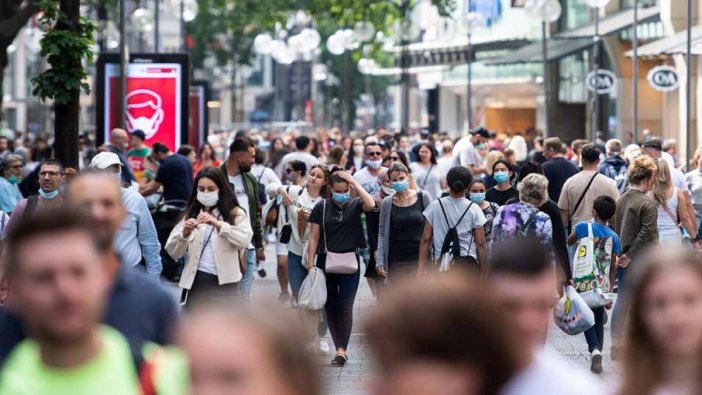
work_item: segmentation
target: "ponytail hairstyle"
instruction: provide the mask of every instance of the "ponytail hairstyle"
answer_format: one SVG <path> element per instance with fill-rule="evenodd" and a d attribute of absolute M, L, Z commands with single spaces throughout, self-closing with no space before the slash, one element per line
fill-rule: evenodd
<path fill-rule="evenodd" d="M 456 193 L 465 193 L 465 191 L 471 184 L 473 180 L 473 176 L 471 172 L 468 168 L 461 166 L 457 166 L 450 169 L 447 174 L 447 182 L 450 188 L 451 192 Z"/>

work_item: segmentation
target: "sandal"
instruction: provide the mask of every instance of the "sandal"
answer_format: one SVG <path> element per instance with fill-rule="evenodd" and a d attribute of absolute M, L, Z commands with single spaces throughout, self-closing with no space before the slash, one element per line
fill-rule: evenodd
<path fill-rule="evenodd" d="M 347 355 L 339 353 L 337 353 L 331 362 L 331 365 L 337 367 L 343 367 L 348 360 L 348 359 Z"/>

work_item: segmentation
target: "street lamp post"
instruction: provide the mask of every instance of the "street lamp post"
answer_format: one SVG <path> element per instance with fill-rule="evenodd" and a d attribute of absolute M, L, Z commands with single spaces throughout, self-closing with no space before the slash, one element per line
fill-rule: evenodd
<path fill-rule="evenodd" d="M 595 77 L 597 77 L 600 64 L 600 52 L 601 40 L 599 30 L 600 9 L 608 4 L 611 0 L 584 0 L 594 11 L 594 28 L 595 28 L 593 44 L 593 70 Z M 600 94 L 596 88 L 593 93 L 593 111 L 591 125 L 591 133 L 590 137 L 594 138 L 599 128 L 600 114 Z"/>
<path fill-rule="evenodd" d="M 473 58 L 472 35 L 475 30 L 484 25 L 484 19 L 483 15 L 477 12 L 470 12 L 465 15 L 464 21 L 464 27 L 467 37 L 466 57 L 467 67 L 466 114 L 466 123 L 468 130 L 470 130 L 473 117 L 472 110 L 472 68 Z"/>
<path fill-rule="evenodd" d="M 686 118 L 686 150 L 685 154 L 686 162 L 686 166 L 689 166 L 691 148 L 690 150 L 691 140 L 691 89 L 692 67 L 691 46 L 692 38 L 691 34 L 692 28 L 692 0 L 687 0 L 687 9 L 686 56 Z"/>
<path fill-rule="evenodd" d="M 126 107 L 127 81 L 127 69 L 128 57 L 126 27 L 126 0 L 119 0 L 119 19 L 120 41 L 119 45 L 120 51 L 120 63 L 119 67 L 120 79 L 120 86 L 119 91 L 120 97 L 118 114 L 120 114 L 118 124 L 123 130 L 126 125 L 125 115 Z"/>
<path fill-rule="evenodd" d="M 556 0 L 529 0 L 525 5 L 526 11 L 533 17 L 541 21 L 542 46 L 543 82 L 544 108 L 544 133 L 545 137 L 549 136 L 551 131 L 550 122 L 550 74 L 548 56 L 548 48 L 549 24 L 555 22 L 560 18 L 562 10 L 560 3 Z"/>
<path fill-rule="evenodd" d="M 634 20 L 632 32 L 632 42 L 633 52 L 632 67 L 633 97 L 633 111 L 632 128 L 633 142 L 636 143 L 636 139 L 638 127 L 638 0 L 634 0 L 633 18 Z"/>

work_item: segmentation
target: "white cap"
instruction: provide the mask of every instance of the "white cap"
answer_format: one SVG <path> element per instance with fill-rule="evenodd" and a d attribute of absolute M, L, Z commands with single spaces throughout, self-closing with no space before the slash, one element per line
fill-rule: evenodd
<path fill-rule="evenodd" d="M 103 170 L 108 168 L 114 165 L 121 165 L 119 158 L 115 153 L 109 152 L 101 152 L 94 156 L 89 166 L 90 169 L 96 169 Z"/>

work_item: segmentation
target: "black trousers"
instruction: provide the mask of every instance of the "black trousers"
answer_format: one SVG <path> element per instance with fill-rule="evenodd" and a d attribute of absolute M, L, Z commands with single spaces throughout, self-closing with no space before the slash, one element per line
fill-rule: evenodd
<path fill-rule="evenodd" d="M 198 304 L 211 303 L 234 304 L 240 301 L 239 284 L 235 283 L 224 284 L 220 285 L 217 276 L 206 272 L 197 271 L 196 275 L 190 290 L 184 290 L 181 298 L 181 302 L 186 302 L 186 309 L 190 309 Z"/>

